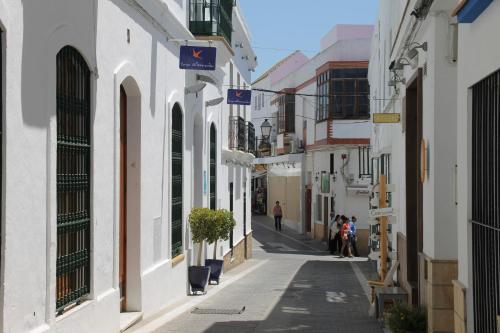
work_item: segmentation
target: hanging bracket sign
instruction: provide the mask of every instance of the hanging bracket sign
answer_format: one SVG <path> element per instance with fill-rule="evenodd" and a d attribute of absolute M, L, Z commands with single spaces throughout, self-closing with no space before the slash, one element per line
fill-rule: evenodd
<path fill-rule="evenodd" d="M 195 70 L 199 70 L 214 71 L 216 67 L 216 47 L 201 47 L 189 46 L 181 45 L 180 48 L 180 60 L 179 67 L 180 69 Z"/>
<path fill-rule="evenodd" d="M 251 105 L 251 100 L 252 92 L 251 90 L 229 89 L 228 88 L 227 103 L 227 104 L 242 105 Z"/>
<path fill-rule="evenodd" d="M 399 123 L 401 118 L 400 114 L 398 113 L 374 113 L 373 116 L 373 123 Z"/>

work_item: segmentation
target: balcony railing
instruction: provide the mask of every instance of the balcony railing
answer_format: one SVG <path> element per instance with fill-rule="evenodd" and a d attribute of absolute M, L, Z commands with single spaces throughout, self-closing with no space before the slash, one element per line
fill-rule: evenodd
<path fill-rule="evenodd" d="M 247 122 L 247 126 L 246 127 L 247 131 L 246 135 L 247 139 L 247 144 L 246 151 L 255 155 L 256 148 L 255 143 L 256 145 L 255 130 L 253 123 L 249 122 Z"/>
<path fill-rule="evenodd" d="M 231 44 L 232 24 L 232 14 L 233 0 L 190 0 L 190 18 L 189 29 L 194 35 L 211 36 L 223 36 L 229 44 Z"/>
<path fill-rule="evenodd" d="M 229 140 L 229 149 L 235 150 L 246 151 L 246 124 L 244 118 L 237 116 L 233 116 L 235 117 L 230 117 Z"/>

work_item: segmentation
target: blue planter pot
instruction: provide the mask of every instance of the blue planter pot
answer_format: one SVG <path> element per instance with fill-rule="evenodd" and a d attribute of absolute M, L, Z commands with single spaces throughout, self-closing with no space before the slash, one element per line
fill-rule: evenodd
<path fill-rule="evenodd" d="M 206 295 L 206 288 L 209 280 L 210 274 L 210 267 L 200 266 L 189 266 L 188 269 L 188 277 L 191 288 L 192 294 L 197 294 L 199 291 Z"/>
<path fill-rule="evenodd" d="M 209 283 L 214 282 L 219 285 L 220 276 L 222 272 L 224 260 L 220 260 L 206 259 L 205 261 L 205 265 L 206 267 L 210 267 L 210 274 Z"/>

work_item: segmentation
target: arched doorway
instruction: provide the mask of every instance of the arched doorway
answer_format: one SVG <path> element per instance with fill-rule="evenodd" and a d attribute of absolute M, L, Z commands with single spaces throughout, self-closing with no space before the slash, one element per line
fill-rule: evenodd
<path fill-rule="evenodd" d="M 120 84 L 119 151 L 119 163 L 118 167 L 119 177 L 119 240 L 118 271 L 120 298 L 120 312 L 141 311 L 140 271 L 140 178 L 141 166 L 140 161 L 141 151 L 141 130 L 141 101 L 140 92 L 136 83 L 132 78 L 128 77 Z"/>

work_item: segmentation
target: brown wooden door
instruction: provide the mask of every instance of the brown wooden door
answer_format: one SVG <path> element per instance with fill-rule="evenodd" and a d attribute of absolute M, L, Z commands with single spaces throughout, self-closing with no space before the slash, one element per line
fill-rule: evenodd
<path fill-rule="evenodd" d="M 421 181 L 420 166 L 421 168 L 421 153 L 422 127 L 423 123 L 422 118 L 422 69 L 419 69 L 416 78 L 408 83 L 406 94 L 406 142 L 405 142 L 406 154 L 406 238 L 407 255 L 406 262 L 407 282 L 416 289 L 417 295 L 412 295 L 412 304 L 417 305 L 420 292 L 418 287 L 420 283 L 420 279 L 418 267 L 419 260 L 418 255 L 423 249 L 423 185 Z"/>
<path fill-rule="evenodd" d="M 127 239 L 126 230 L 126 215 L 127 209 L 126 200 L 127 180 L 126 182 L 127 172 L 127 97 L 123 85 L 120 88 L 120 200 L 119 217 L 120 221 L 119 234 L 119 277 L 120 299 L 120 305 L 121 311 L 125 311 L 126 307 L 126 263 L 127 259 L 126 246 Z"/>
<path fill-rule="evenodd" d="M 328 231 L 329 213 L 329 199 L 326 195 L 324 198 L 323 209 L 324 215 L 323 213 L 324 230 L 324 234 L 323 238 L 324 240 L 328 240 Z"/>
<path fill-rule="evenodd" d="M 312 190 L 310 189 L 306 189 L 306 224 L 305 228 L 306 232 L 311 232 L 311 224 L 312 204 Z"/>

